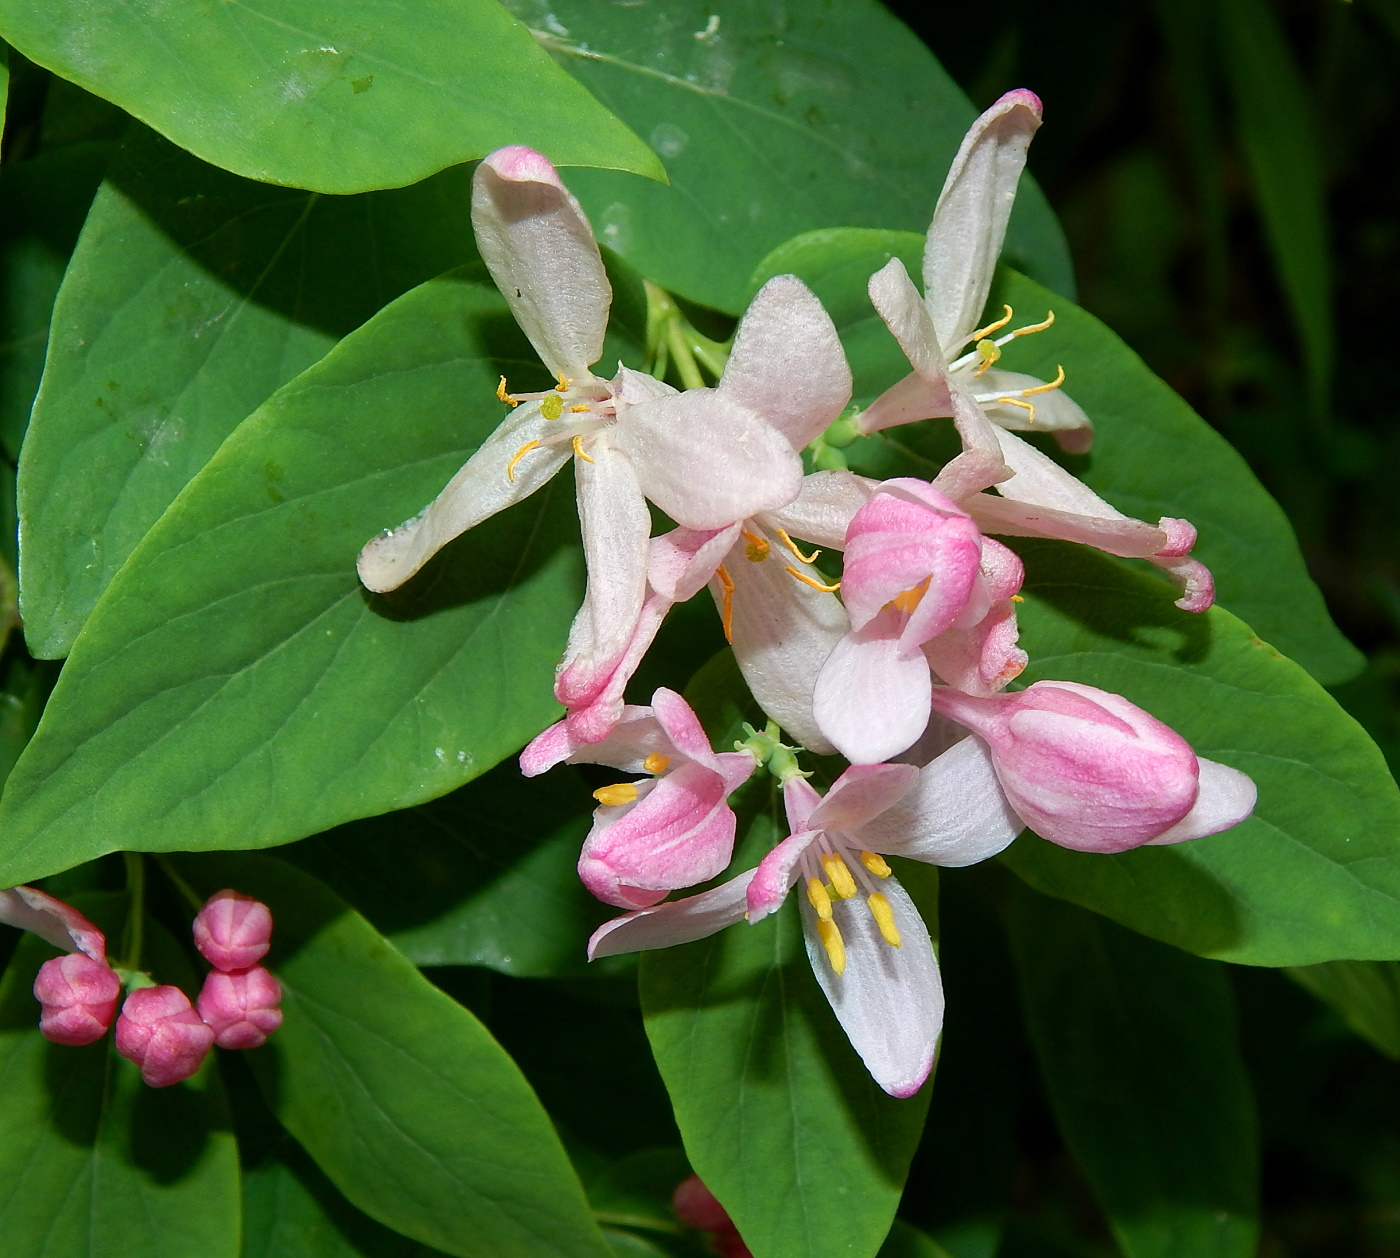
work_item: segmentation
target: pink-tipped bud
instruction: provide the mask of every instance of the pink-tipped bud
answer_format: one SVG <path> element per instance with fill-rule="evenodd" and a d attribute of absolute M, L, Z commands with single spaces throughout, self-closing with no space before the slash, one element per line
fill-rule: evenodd
<path fill-rule="evenodd" d="M 199 1016 L 215 1033 L 215 1045 L 227 1049 L 248 1049 L 258 1047 L 282 1024 L 282 1013 L 279 1006 L 282 994 L 279 982 L 262 966 L 255 966 L 245 971 L 236 973 L 211 972 L 206 978 L 196 1005 Z"/>
<path fill-rule="evenodd" d="M 742 1239 L 727 1212 L 697 1175 L 692 1174 L 678 1186 L 673 1195 L 672 1204 L 677 1217 L 687 1226 L 711 1233 L 714 1249 L 721 1258 L 752 1258 L 751 1252 Z"/>
<path fill-rule="evenodd" d="M 79 1046 L 93 1043 L 104 1035 L 112 1022 L 121 988 L 120 979 L 109 966 L 82 953 L 72 953 L 49 960 L 40 967 L 33 986 L 35 998 L 41 1003 L 40 1031 L 50 1041 L 69 1046 Z"/>
<path fill-rule="evenodd" d="M 120 1054 L 140 1067 L 143 1081 L 151 1087 L 167 1087 L 194 1075 L 213 1044 L 216 1033 L 202 1021 L 185 994 L 176 986 L 162 985 L 132 991 L 124 1003 L 116 1025 L 116 1045 Z"/>
<path fill-rule="evenodd" d="M 268 906 L 253 898 L 231 889 L 224 889 L 212 895 L 195 918 L 192 929 L 195 944 L 208 962 L 220 970 L 228 972 L 244 970 L 257 964 L 268 952 L 272 931 L 272 916 Z"/>

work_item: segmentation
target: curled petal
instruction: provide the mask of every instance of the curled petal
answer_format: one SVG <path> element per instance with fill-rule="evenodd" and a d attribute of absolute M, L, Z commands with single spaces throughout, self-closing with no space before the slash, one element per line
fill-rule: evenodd
<path fill-rule="evenodd" d="M 106 963 L 105 938 L 102 932 L 75 908 L 37 888 L 22 885 L 0 891 L 0 922 L 33 933 L 64 952 L 82 952 L 95 961 Z"/>
<path fill-rule="evenodd" d="M 1182 591 L 1182 597 L 1176 600 L 1176 605 L 1187 612 L 1198 613 L 1206 611 L 1214 604 L 1215 590 L 1213 575 L 1203 563 L 1189 557 L 1172 557 L 1150 556 L 1151 562 L 1164 571 Z"/>
<path fill-rule="evenodd" d="M 781 906 L 797 878 L 799 863 L 810 847 L 820 836 L 820 831 L 811 830 L 791 835 L 777 845 L 765 856 L 756 869 L 747 894 L 747 916 L 751 925 L 767 916 Z"/>
<path fill-rule="evenodd" d="M 718 762 L 708 737 L 691 707 L 679 693 L 663 687 L 653 693 L 652 710 L 679 754 L 718 773 Z"/>
<path fill-rule="evenodd" d="M 950 629 L 923 645 L 923 654 L 933 672 L 945 683 L 968 694 L 983 696 L 995 694 L 1021 674 L 1028 662 L 1027 654 L 1017 646 L 1019 630 L 1013 603 L 1006 599 L 993 606 L 982 619 L 969 629 Z"/>
<path fill-rule="evenodd" d="M 949 384 L 946 380 L 935 383 L 925 379 L 919 372 L 913 372 L 880 394 L 856 419 L 856 426 L 861 433 L 868 434 L 890 427 L 932 418 L 951 416 L 953 406 Z"/>
<path fill-rule="evenodd" d="M 671 605 L 671 601 L 651 592 L 644 601 L 632 635 L 621 657 L 603 684 L 584 705 L 571 708 L 565 722 L 571 734 L 582 744 L 598 743 L 610 735 L 623 714 L 625 690 L 646 652 L 650 648 Z M 561 688 L 556 679 L 556 695 Z"/>
<path fill-rule="evenodd" d="M 606 923 L 595 932 L 588 944 L 588 960 L 626 953 L 675 946 L 705 938 L 742 919 L 745 912 L 747 888 L 756 871 L 749 870 L 704 893 L 627 914 Z"/>
<path fill-rule="evenodd" d="M 648 564 L 648 581 L 652 588 L 673 602 L 684 602 L 704 588 L 739 536 L 741 524 L 737 522 L 726 528 L 711 530 L 677 528 L 652 539 Z"/>
<path fill-rule="evenodd" d="M 1199 792 L 1195 804 L 1181 821 L 1155 838 L 1148 841 L 1148 845 L 1165 845 L 1191 840 L 1220 832 L 1240 823 L 1252 814 L 1257 798 L 1257 788 L 1248 775 L 1231 767 L 1199 757 Z"/>
<path fill-rule="evenodd" d="M 578 202 L 564 186 L 546 157 L 522 145 L 499 149 L 482 160 L 472 182 L 472 220 L 480 253 L 520 326 L 552 373 L 563 375 L 569 382 L 589 379 L 589 368 L 601 355 L 612 293 L 592 230 Z"/>
<path fill-rule="evenodd" d="M 853 765 L 840 775 L 808 818 L 807 825 L 814 829 L 847 833 L 859 830 L 895 804 L 915 785 L 920 771 L 910 764 L 882 764 Z"/>
<path fill-rule="evenodd" d="M 520 766 L 524 777 L 535 777 L 560 763 L 585 763 L 605 765 L 634 773 L 643 773 L 646 759 L 655 754 L 671 757 L 676 751 L 650 707 L 628 705 L 622 709 L 611 733 L 603 740 L 588 744 L 570 730 L 567 721 L 560 721 L 536 737 L 520 755 Z"/>
<path fill-rule="evenodd" d="M 939 347 L 937 332 L 924 300 L 919 294 L 900 259 L 892 259 L 868 281 L 868 293 L 873 304 L 920 378 L 932 392 L 948 388 L 946 361 Z M 874 430 L 863 426 L 863 432 Z"/>
<path fill-rule="evenodd" d="M 933 482 L 935 487 L 959 503 L 971 495 L 1007 479 L 1009 470 L 1003 459 L 999 431 L 987 418 L 980 405 L 958 386 L 953 386 L 952 393 L 954 423 L 963 445 L 962 452 L 945 465 Z"/>

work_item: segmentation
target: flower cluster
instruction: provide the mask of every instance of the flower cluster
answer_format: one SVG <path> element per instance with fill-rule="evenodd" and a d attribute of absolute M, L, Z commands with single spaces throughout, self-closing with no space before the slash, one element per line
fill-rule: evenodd
<path fill-rule="evenodd" d="M 273 920 L 266 904 L 228 888 L 213 895 L 197 913 L 192 929 L 195 945 L 214 970 L 208 974 L 195 1003 L 176 985 L 153 984 L 146 974 L 118 972 L 107 960 L 105 935 L 76 909 L 35 888 L 20 885 L 0 892 L 0 922 L 32 931 L 66 953 L 41 965 L 32 990 L 41 1007 L 40 1031 L 50 1041 L 67 1046 L 87 1045 L 104 1037 L 114 1020 L 117 1051 L 140 1068 L 143 1081 L 151 1087 L 166 1087 L 193 1076 L 213 1046 L 239 1050 L 259 1046 L 282 1024 L 280 984 L 260 963 L 270 947 Z M 130 990 L 117 1015 L 117 1003 L 124 984 Z"/>
<path fill-rule="evenodd" d="M 476 173 L 471 211 L 483 258 L 521 326 L 558 382 L 552 391 L 498 396 L 515 409 L 422 514 L 365 545 L 358 571 L 371 591 L 395 589 L 451 539 L 538 489 L 572 457 L 589 582 L 554 687 L 567 715 L 524 749 L 520 767 L 530 777 L 562 762 L 602 764 L 640 777 L 602 787 L 578 872 L 596 897 L 628 910 L 593 935 L 590 958 L 683 943 L 774 913 L 796 889 L 813 972 L 874 1079 L 893 1096 L 911 1096 L 930 1074 L 942 1027 L 943 989 L 929 932 L 886 857 L 957 868 L 995 856 L 1028 827 L 1044 841 L 1104 855 L 1209 836 L 1248 817 L 1255 786 L 1239 771 L 1200 758 L 1177 733 L 1119 695 L 1061 680 L 1007 690 L 1027 665 L 1015 615 L 1025 572 L 1015 552 L 989 535 L 1066 540 L 1156 564 L 1179 588 L 1178 607 L 1203 613 L 1215 597 L 1210 572 L 1191 556 L 1196 531 L 1183 519 L 1137 520 L 1120 513 L 1017 432 L 1048 432 L 1070 453 L 1088 450 L 1092 423 L 1061 387 L 999 366 L 1005 346 L 1050 326 L 1054 316 L 1010 330 L 1012 310 L 979 327 L 1040 103 L 1029 91 L 1009 92 L 974 122 L 953 164 L 925 239 L 922 295 L 897 258 L 869 278 L 869 299 L 910 362 L 911 373 L 850 418 L 851 374 L 830 316 L 796 276 L 770 279 L 744 314 L 716 386 L 680 390 L 624 366 L 609 380 L 595 376 L 612 293 L 583 211 L 541 154 L 515 146 L 487 156 Z M 669 608 L 709 587 L 747 686 L 773 723 L 732 750 L 716 752 L 684 698 L 662 687 L 647 706 L 625 706 L 623 693 Z M 962 447 L 932 481 L 903 477 L 877 482 L 840 469 L 804 474 L 801 452 L 838 421 L 858 434 L 950 417 Z M 737 824 L 728 797 L 761 765 L 781 781 L 790 834 L 754 867 L 693 896 L 666 898 L 721 876 L 731 861 Z M 818 754 L 841 753 L 850 765 L 821 795 L 778 731 Z M 839 581 L 816 567 L 824 550 L 843 553 Z M 677 526 L 653 538 L 649 502 Z"/>

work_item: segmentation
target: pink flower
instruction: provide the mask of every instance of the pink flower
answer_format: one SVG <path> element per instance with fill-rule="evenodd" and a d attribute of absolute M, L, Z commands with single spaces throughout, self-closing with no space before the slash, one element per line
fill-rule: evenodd
<path fill-rule="evenodd" d="M 269 907 L 252 897 L 230 889 L 224 889 L 212 895 L 194 919 L 192 933 L 196 946 L 208 962 L 223 971 L 241 971 L 259 962 L 269 949 L 273 923 Z"/>
<path fill-rule="evenodd" d="M 194 1075 L 215 1041 L 215 1032 L 202 1021 L 185 994 L 176 986 L 162 985 L 134 990 L 127 997 L 116 1025 L 116 1045 L 119 1053 L 140 1067 L 143 1081 L 154 1088 L 170 1086 Z"/>
<path fill-rule="evenodd" d="M 246 970 L 230 973 L 215 971 L 207 975 L 196 1004 L 199 1018 L 212 1029 L 216 1046 L 227 1049 L 248 1049 L 258 1047 L 281 1025 L 283 1016 L 279 1006 L 282 995 L 281 984 L 262 966 L 254 966 Z"/>
<path fill-rule="evenodd" d="M 0 891 L 0 922 L 34 933 L 57 948 L 69 952 L 82 952 L 98 962 L 105 962 L 105 938 L 100 930 L 73 907 L 34 887 L 22 885 Z"/>
<path fill-rule="evenodd" d="M 1072 682 L 1045 681 L 1014 693 L 979 698 L 938 686 L 932 693 L 933 710 L 973 730 L 988 745 L 998 778 L 1014 810 L 1039 835 L 1062 846 L 1088 852 L 1115 853 L 1145 844 L 1169 844 L 1212 834 L 1236 824 L 1251 814 L 1256 794 L 1253 782 L 1240 771 L 1197 757 L 1181 735 L 1119 695 Z"/>
<path fill-rule="evenodd" d="M 34 995 L 41 1004 L 40 1030 L 45 1037 L 56 1043 L 71 1046 L 85 1045 L 100 1039 L 111 1025 L 121 988 L 120 980 L 110 966 L 83 953 L 77 952 L 48 960 L 40 967 L 34 983 Z"/>
<path fill-rule="evenodd" d="M 620 783 L 594 791 L 600 805 L 579 862 L 579 875 L 592 893 L 603 901 L 625 907 L 653 905 L 673 889 L 694 885 L 722 873 L 731 855 L 737 822 L 726 798 L 751 775 L 756 762 L 749 752 L 715 753 L 691 708 L 679 694 L 663 688 L 655 691 L 651 708 L 628 706 L 609 737 L 598 743 L 580 743 L 564 720 L 540 734 L 523 752 L 519 761 L 525 776 L 535 776 L 560 762 L 600 764 L 654 775 L 641 781 Z"/>

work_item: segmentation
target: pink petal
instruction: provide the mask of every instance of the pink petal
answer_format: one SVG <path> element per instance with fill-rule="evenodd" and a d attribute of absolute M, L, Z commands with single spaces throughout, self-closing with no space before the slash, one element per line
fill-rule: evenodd
<path fill-rule="evenodd" d="M 705 938 L 744 918 L 747 886 L 756 871 L 746 870 L 735 878 L 703 893 L 625 915 L 606 923 L 595 932 L 588 944 L 588 960 L 625 953 L 680 945 Z"/>
<path fill-rule="evenodd" d="M 747 894 L 747 914 L 750 924 L 755 923 L 779 908 L 799 876 L 798 867 L 802 858 L 810 847 L 820 836 L 820 831 L 812 830 L 791 835 L 777 845 L 765 856 L 756 869 Z"/>
<path fill-rule="evenodd" d="M 590 744 L 572 734 L 566 721 L 556 723 L 534 739 L 520 755 L 522 774 L 533 778 L 562 762 L 606 765 L 634 773 L 644 772 L 644 761 L 653 754 L 675 756 L 675 749 L 649 707 L 628 705 L 622 709 L 617 722 L 607 738 Z"/>
<path fill-rule="evenodd" d="M 989 421 L 978 403 L 957 386 L 952 385 L 952 394 L 954 423 L 963 445 L 963 451 L 943 467 L 933 482 L 934 486 L 959 503 L 971 495 L 1007 479 L 1008 469 L 1003 460 L 999 430 Z"/>
<path fill-rule="evenodd" d="M 711 530 L 677 528 L 651 540 L 648 566 L 648 581 L 652 588 L 674 602 L 684 602 L 704 588 L 739 536 L 741 524 L 737 522 L 726 528 Z"/>
<path fill-rule="evenodd" d="M 1181 558 L 1150 556 L 1151 561 L 1168 574 L 1183 592 L 1175 604 L 1183 610 L 1194 613 L 1202 613 L 1213 605 L 1215 598 L 1215 589 L 1213 575 L 1205 565 L 1188 557 Z"/>
<path fill-rule="evenodd" d="M 892 806 L 914 787 L 920 771 L 910 764 L 881 764 L 853 765 L 840 775 L 808 818 L 807 825 L 814 829 L 848 833 L 857 831 Z"/>
<path fill-rule="evenodd" d="M 790 834 L 796 834 L 814 828 L 809 825 L 810 815 L 820 802 L 821 797 L 807 779 L 799 777 L 793 777 L 784 782 L 782 790 L 786 816 Z"/>
<path fill-rule="evenodd" d="M 75 908 L 37 888 L 22 885 L 0 891 L 0 922 L 35 934 L 62 951 L 84 953 L 95 961 L 106 963 L 105 938 L 102 932 Z"/>
<path fill-rule="evenodd" d="M 857 417 L 856 424 L 861 433 L 868 434 L 890 427 L 931 418 L 951 416 L 953 407 L 949 385 L 946 380 L 935 383 L 925 379 L 919 372 L 912 372 L 880 395 Z"/>
<path fill-rule="evenodd" d="M 1027 654 L 1017 646 L 1019 631 L 1013 604 L 1008 599 L 999 602 L 973 628 L 947 631 L 923 645 L 923 653 L 934 673 L 944 682 L 956 689 L 972 695 L 983 696 L 995 694 L 1021 674 L 1028 662 Z"/>
<path fill-rule="evenodd" d="M 609 736 L 624 712 L 624 696 L 627 685 L 653 642 L 671 605 L 670 600 L 652 592 L 645 599 L 632 635 L 621 657 L 603 684 L 584 705 L 572 707 L 566 718 L 566 723 L 572 737 L 583 743 L 598 743 Z M 556 697 L 561 690 L 567 692 L 567 686 L 556 677 Z"/>
<path fill-rule="evenodd" d="M 714 772 L 719 772 L 718 761 L 711 747 L 710 741 L 693 710 L 680 694 L 663 687 L 653 693 L 652 710 L 678 753 Z"/>

